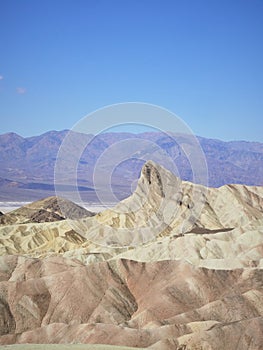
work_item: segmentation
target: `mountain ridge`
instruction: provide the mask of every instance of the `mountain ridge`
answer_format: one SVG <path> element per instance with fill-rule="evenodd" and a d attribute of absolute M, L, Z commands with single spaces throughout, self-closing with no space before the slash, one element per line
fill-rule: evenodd
<path fill-rule="evenodd" d="M 51 131 L 38 136 L 24 138 L 14 133 L 0 135 L 0 185 L 1 192 L 0 200 L 34 200 L 49 196 L 54 195 L 54 172 L 58 151 L 69 130 Z M 218 140 L 197 137 L 206 159 L 208 170 L 208 187 L 219 187 L 225 184 L 236 183 L 259 186 L 263 185 L 263 143 L 239 141 L 231 141 L 227 142 Z M 83 140 L 80 142 L 91 142 L 82 154 L 79 160 L 78 173 L 79 186 L 82 187 L 86 199 L 94 202 L 99 201 L 95 193 L 88 193 L 91 189 L 95 190 L 93 175 L 94 167 L 102 154 L 110 147 L 118 142 L 130 140 L 134 137 L 148 145 L 149 141 L 157 146 L 175 165 L 182 180 L 193 181 L 191 165 L 186 156 L 180 151 L 180 147 L 176 143 L 176 136 L 174 140 L 168 133 L 149 133 L 135 134 L 123 133 L 107 133 L 96 136 L 76 133 L 76 140 Z M 130 186 L 138 178 L 140 169 L 143 163 L 153 157 L 155 150 L 149 145 L 143 159 L 128 159 L 117 166 L 113 173 L 112 186 L 119 200 L 128 196 L 131 192 Z M 100 171 L 105 171 L 105 175 L 101 175 L 102 180 L 110 170 L 106 168 Z M 71 155 L 74 157 L 74 150 Z M 115 156 L 113 153 L 113 162 Z M 115 158 L 118 159 L 118 153 Z M 68 162 L 70 166 L 70 158 Z"/>

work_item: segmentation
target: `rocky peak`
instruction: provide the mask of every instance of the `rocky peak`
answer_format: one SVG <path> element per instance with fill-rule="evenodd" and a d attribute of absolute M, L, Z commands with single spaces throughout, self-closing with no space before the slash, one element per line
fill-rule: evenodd
<path fill-rule="evenodd" d="M 157 165 L 157 164 L 150 160 L 150 161 L 146 162 L 143 167 L 141 173 L 141 177 L 140 179 L 143 184 L 149 186 L 154 192 L 162 197 L 166 197 L 164 192 L 162 178 L 160 170 L 160 166 Z M 165 171 L 164 168 L 163 171 Z"/>

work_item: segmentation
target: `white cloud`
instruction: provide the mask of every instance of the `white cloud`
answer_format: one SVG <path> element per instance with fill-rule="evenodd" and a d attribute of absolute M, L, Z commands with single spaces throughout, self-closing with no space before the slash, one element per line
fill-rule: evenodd
<path fill-rule="evenodd" d="M 17 93 L 20 94 L 25 94 L 26 92 L 26 88 L 22 87 L 17 87 L 16 90 Z"/>

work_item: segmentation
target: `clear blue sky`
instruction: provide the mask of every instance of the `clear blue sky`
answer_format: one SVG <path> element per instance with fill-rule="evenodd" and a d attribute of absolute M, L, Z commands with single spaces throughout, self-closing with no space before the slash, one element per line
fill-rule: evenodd
<path fill-rule="evenodd" d="M 39 134 L 52 129 L 60 130 L 72 127 L 80 118 L 96 109 L 109 104 L 128 101 L 148 102 L 165 107 L 180 116 L 197 135 L 226 140 L 248 139 L 263 142 L 263 0 L 72 0 L 0 0 L 0 114 L 1 122 L 0 133 L 13 131 L 25 136 Z"/>

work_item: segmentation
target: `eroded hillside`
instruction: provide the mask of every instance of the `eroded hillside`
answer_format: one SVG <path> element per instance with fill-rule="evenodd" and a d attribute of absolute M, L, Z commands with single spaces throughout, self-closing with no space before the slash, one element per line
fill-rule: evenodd
<path fill-rule="evenodd" d="M 65 220 L 35 223 L 32 217 L 32 211 L 42 210 L 38 204 L 32 204 L 29 211 L 22 210 L 11 213 L 12 223 L 0 227 L 0 294 L 1 305 L 0 322 L 0 344 L 53 343 L 73 343 L 104 344 L 156 349 L 223 349 L 256 350 L 262 349 L 263 339 L 263 188 L 238 185 L 229 185 L 218 188 L 207 188 L 180 180 L 160 166 L 150 161 L 144 165 L 135 193 L 115 207 L 90 217 L 74 218 L 76 205 L 68 203 L 62 210 Z"/>

